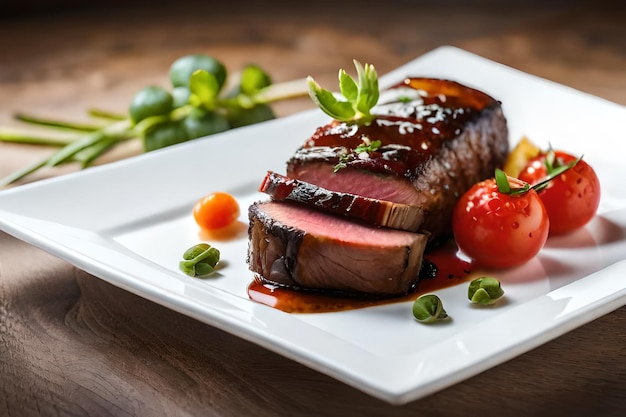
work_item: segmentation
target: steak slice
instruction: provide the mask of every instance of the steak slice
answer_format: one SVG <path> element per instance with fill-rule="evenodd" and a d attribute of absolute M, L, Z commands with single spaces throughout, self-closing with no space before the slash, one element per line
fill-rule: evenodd
<path fill-rule="evenodd" d="M 254 203 L 249 208 L 249 237 L 248 262 L 250 269 L 258 275 L 262 281 L 296 289 L 307 289 L 326 290 L 381 296 L 393 296 L 405 294 L 414 288 L 418 278 L 427 239 L 427 235 L 385 228 L 379 228 L 359 222 L 352 221 L 317 210 L 312 210 L 300 205 L 287 202 L 268 201 Z"/>
<path fill-rule="evenodd" d="M 361 220 L 374 225 L 416 232 L 422 225 L 424 216 L 422 211 L 419 207 L 364 197 L 348 193 L 336 192 L 303 181 L 292 179 L 277 173 L 269 171 L 258 190 L 266 193 L 276 200 L 297 202 L 312 208 L 354 219 Z"/>
<path fill-rule="evenodd" d="M 475 183 L 493 176 L 495 168 L 503 165 L 509 150 L 508 127 L 499 102 L 484 93 L 452 81 L 422 78 L 408 78 L 401 83 L 381 93 L 381 99 L 373 111 L 377 116 L 368 126 L 334 121 L 317 129 L 288 162 L 286 173 L 288 177 L 308 182 L 330 190 L 419 207 L 425 216 L 422 229 L 430 233 L 429 242 L 439 241 L 451 235 L 450 217 L 456 200 Z M 378 140 L 382 143 L 376 150 L 357 154 L 354 150 L 363 143 L 371 143 Z"/>

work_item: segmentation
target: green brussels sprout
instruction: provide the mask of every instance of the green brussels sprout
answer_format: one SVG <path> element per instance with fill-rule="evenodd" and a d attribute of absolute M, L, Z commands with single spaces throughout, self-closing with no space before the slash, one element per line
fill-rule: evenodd
<path fill-rule="evenodd" d="M 181 57 L 172 63 L 169 74 L 171 82 L 174 87 L 188 87 L 191 75 L 198 69 L 202 69 L 212 74 L 216 79 L 220 88 L 223 87 L 226 80 L 227 73 L 226 68 L 220 61 L 210 56 L 202 54 L 195 54 Z"/>
<path fill-rule="evenodd" d="M 273 119 L 276 117 L 271 107 L 266 104 L 258 104 L 250 108 L 236 108 L 230 109 L 228 116 L 228 120 L 231 127 L 232 128 L 240 127 L 257 123 Z"/>
<path fill-rule="evenodd" d="M 150 127 L 144 134 L 143 140 L 144 142 L 144 149 L 146 152 L 162 148 L 187 141 L 189 139 L 184 124 L 180 121 L 168 121 Z"/>
<path fill-rule="evenodd" d="M 207 112 L 198 109 L 194 109 L 191 114 L 184 119 L 183 123 L 187 133 L 188 138 L 191 139 L 206 136 L 228 130 L 230 127 L 227 119 L 219 113 L 211 111 Z"/>
<path fill-rule="evenodd" d="M 191 93 L 187 87 L 176 87 L 172 89 L 173 103 L 173 107 L 178 108 L 188 104 Z"/>
<path fill-rule="evenodd" d="M 160 86 L 148 86 L 137 92 L 132 100 L 129 108 L 129 112 L 132 122 L 135 124 L 143 120 L 148 117 L 168 114 L 173 109 L 173 98 L 171 94 Z"/>

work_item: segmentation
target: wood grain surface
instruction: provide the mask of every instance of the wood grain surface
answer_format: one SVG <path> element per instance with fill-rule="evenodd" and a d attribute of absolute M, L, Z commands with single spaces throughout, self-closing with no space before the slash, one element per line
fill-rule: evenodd
<path fill-rule="evenodd" d="M 617 416 L 626 415 L 626 311 L 624 307 L 475 377 L 404 406 L 392 406 L 277 354 L 119 289 L 7 234 L 0 233 L 0 416 L 492 416 Z M 450 1 L 428 2 L 395 0 L 383 2 L 232 2 L 213 5 L 208 2 L 123 2 L 87 7 L 81 2 L 71 2 L 67 8 L 53 8 L 34 2 L 38 7 L 6 7 L 0 17 L 0 125 L 16 127 L 15 112 L 72 120 L 86 120 L 85 109 L 95 107 L 123 113 L 137 89 L 152 83 L 166 85 L 168 64 L 183 54 L 202 52 L 217 56 L 231 69 L 253 61 L 267 70 L 277 82 L 313 75 L 323 84 L 335 84 L 337 68 L 350 68 L 352 58 L 373 63 L 382 74 L 436 47 L 454 45 L 521 70 L 626 105 L 626 9 L 620 1 Z M 0 177 L 49 154 L 50 148 L 0 143 Z M 276 105 L 279 116 L 312 107 L 308 99 Z M 128 146 L 104 158 L 101 163 L 138 153 L 138 147 Z M 28 181 L 76 170 L 70 166 L 31 176 Z"/>

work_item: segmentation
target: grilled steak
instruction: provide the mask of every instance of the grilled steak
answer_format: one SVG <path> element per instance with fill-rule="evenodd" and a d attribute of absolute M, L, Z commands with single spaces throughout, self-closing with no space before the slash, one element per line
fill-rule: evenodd
<path fill-rule="evenodd" d="M 419 207 L 425 216 L 422 229 L 430 234 L 430 241 L 435 242 L 449 236 L 451 231 L 450 218 L 453 207 L 458 197 L 478 181 L 493 176 L 495 168 L 503 164 L 509 149 L 507 124 L 499 102 L 484 93 L 451 81 L 434 79 L 410 78 L 380 94 L 381 99 L 373 111 L 377 116 L 370 125 L 359 125 L 335 121 L 319 128 L 304 144 L 287 163 L 287 176 L 314 184 L 332 191 L 352 194 Z M 378 139 L 382 144 L 372 152 L 355 154 L 353 150 L 363 143 L 370 143 Z"/>
<path fill-rule="evenodd" d="M 332 191 L 323 188 L 303 181 L 292 179 L 280 174 L 269 171 L 258 190 L 268 194 L 275 200 L 283 201 L 287 200 L 307 205 L 313 208 L 355 219 L 362 220 L 374 225 L 387 227 L 410 231 L 418 231 L 423 222 L 423 212 L 419 207 L 364 197 L 352 194 Z"/>
<path fill-rule="evenodd" d="M 484 93 L 451 81 L 421 78 L 409 78 L 381 94 L 379 104 L 372 110 L 376 116 L 369 125 L 334 121 L 317 129 L 287 163 L 286 177 L 270 171 L 259 189 L 273 197 L 273 201 L 252 204 L 249 209 L 249 266 L 263 281 L 298 289 L 330 290 L 384 296 L 406 294 L 416 285 L 426 245 L 436 244 L 451 235 L 450 217 L 458 197 L 478 181 L 493 176 L 495 168 L 503 164 L 509 149 L 507 124 L 499 102 Z M 400 209 L 412 222 L 390 220 L 389 209 Z M 404 228 L 411 231 L 397 230 L 390 227 Z"/>
<path fill-rule="evenodd" d="M 377 227 L 352 221 L 290 202 L 256 202 L 248 208 L 250 217 L 248 263 L 263 281 L 298 289 L 327 290 L 383 296 L 393 296 L 407 293 L 417 281 L 427 237 L 422 234 Z"/>

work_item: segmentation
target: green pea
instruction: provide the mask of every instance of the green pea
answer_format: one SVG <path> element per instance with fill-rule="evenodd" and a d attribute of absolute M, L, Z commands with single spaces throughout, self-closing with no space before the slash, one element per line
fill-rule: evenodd
<path fill-rule="evenodd" d="M 253 107 L 247 109 L 245 108 L 233 108 L 229 110 L 228 120 L 231 127 L 232 128 L 240 127 L 257 123 L 273 119 L 276 117 L 270 106 L 266 104 L 258 104 Z"/>
<path fill-rule="evenodd" d="M 486 305 L 493 304 L 505 294 L 501 287 L 501 283 L 497 279 L 490 277 L 481 277 L 471 281 L 468 290 L 468 298 L 471 302 Z"/>
<path fill-rule="evenodd" d="M 160 86 L 148 86 L 136 93 L 130 105 L 129 112 L 131 119 L 135 124 L 148 117 L 155 116 L 164 115 L 170 112 L 173 107 L 173 98 L 171 94 Z"/>
<path fill-rule="evenodd" d="M 210 245 L 205 243 L 201 243 L 193 246 L 186 250 L 183 255 L 183 260 L 179 262 L 179 268 L 186 274 L 192 276 L 203 276 L 214 272 L 216 266 L 220 259 L 220 251 Z"/>
<path fill-rule="evenodd" d="M 439 297 L 433 294 L 421 295 L 418 299 L 415 300 L 412 310 L 413 315 L 417 321 L 424 323 L 431 323 L 437 320 L 447 318 L 448 316 Z"/>
<path fill-rule="evenodd" d="M 146 152 L 162 148 L 168 146 L 184 142 L 190 139 L 182 121 L 166 121 L 168 122 L 161 123 L 151 127 L 144 135 L 143 139 L 144 143 L 144 149 Z"/>
<path fill-rule="evenodd" d="M 211 111 L 203 111 L 199 109 L 194 109 L 190 115 L 186 117 L 183 123 L 189 139 L 192 139 L 202 137 L 228 130 L 230 127 L 227 119 L 219 113 Z"/>
<path fill-rule="evenodd" d="M 174 87 L 188 87 L 190 78 L 195 70 L 202 69 L 214 75 L 220 88 L 223 86 L 226 80 L 227 73 L 226 68 L 220 61 L 210 56 L 202 54 L 195 54 L 181 57 L 175 61 L 171 65 L 169 74 L 171 82 Z"/>

